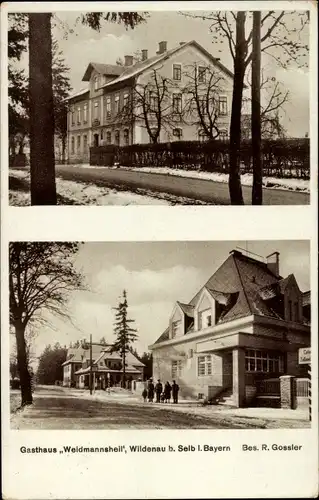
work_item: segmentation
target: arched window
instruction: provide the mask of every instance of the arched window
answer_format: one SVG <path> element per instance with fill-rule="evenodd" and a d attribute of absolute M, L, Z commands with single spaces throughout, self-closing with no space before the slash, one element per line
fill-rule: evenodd
<path fill-rule="evenodd" d="M 129 131 L 130 130 L 126 129 L 124 131 L 124 144 L 125 146 L 129 145 Z"/>
<path fill-rule="evenodd" d="M 94 90 L 97 91 L 99 86 L 99 78 L 97 74 L 94 78 Z"/>
<path fill-rule="evenodd" d="M 119 130 L 116 130 L 115 133 L 115 144 L 118 145 L 120 144 L 120 134 Z"/>
<path fill-rule="evenodd" d="M 111 144 L 112 142 L 112 138 L 111 131 L 107 131 L 106 136 L 106 140 L 107 144 Z"/>
<path fill-rule="evenodd" d="M 71 139 L 71 154 L 74 154 L 75 152 L 75 139 L 73 136 Z"/>

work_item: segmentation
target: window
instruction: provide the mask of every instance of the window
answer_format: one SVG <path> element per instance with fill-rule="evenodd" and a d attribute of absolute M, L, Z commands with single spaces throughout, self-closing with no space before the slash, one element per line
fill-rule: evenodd
<path fill-rule="evenodd" d="M 94 81 L 94 90 L 97 91 L 99 86 L 99 77 L 97 76 L 95 76 Z"/>
<path fill-rule="evenodd" d="M 77 136 L 77 152 L 79 152 L 81 147 L 81 136 Z"/>
<path fill-rule="evenodd" d="M 203 311 L 199 312 L 198 321 L 198 328 L 199 330 L 204 329 L 211 326 L 212 325 L 212 321 L 211 310 L 210 308 Z"/>
<path fill-rule="evenodd" d="M 128 94 L 124 94 L 123 101 L 123 108 L 126 110 L 128 110 L 129 95 Z"/>
<path fill-rule="evenodd" d="M 74 125 L 75 123 L 75 112 L 73 106 L 71 109 L 71 124 Z"/>
<path fill-rule="evenodd" d="M 181 113 L 182 111 L 182 94 L 173 94 L 173 112 L 176 113 Z"/>
<path fill-rule="evenodd" d="M 124 144 L 125 146 L 129 145 L 129 131 L 130 130 L 126 129 L 124 131 Z"/>
<path fill-rule="evenodd" d="M 73 136 L 71 139 L 71 154 L 74 154 L 75 152 L 75 139 Z"/>
<path fill-rule="evenodd" d="M 299 320 L 299 306 L 298 302 L 295 302 L 294 305 L 294 321 L 298 322 Z"/>
<path fill-rule="evenodd" d="M 172 379 L 176 379 L 176 378 L 181 376 L 182 372 L 182 360 L 178 360 L 176 361 L 172 361 L 171 371 L 172 377 Z"/>
<path fill-rule="evenodd" d="M 77 123 L 80 124 L 81 122 L 81 109 L 79 106 L 77 109 Z"/>
<path fill-rule="evenodd" d="M 227 97 L 225 96 L 220 96 L 219 99 L 219 111 L 220 115 L 226 115 L 228 114 L 227 103 Z"/>
<path fill-rule="evenodd" d="M 172 338 L 175 338 L 177 334 L 181 324 L 181 321 L 179 320 L 177 321 L 172 322 Z"/>
<path fill-rule="evenodd" d="M 94 119 L 97 120 L 99 119 L 99 104 L 97 100 L 94 104 Z"/>
<path fill-rule="evenodd" d="M 199 66 L 198 69 L 198 82 L 200 83 L 204 83 L 206 80 L 206 68 L 202 66 Z"/>
<path fill-rule="evenodd" d="M 180 81 L 181 79 L 181 64 L 173 64 L 173 80 L 177 80 Z"/>
<path fill-rule="evenodd" d="M 150 110 L 151 112 L 155 112 L 157 109 L 157 105 L 158 101 L 156 93 L 157 92 L 151 91 L 149 93 L 149 104 Z"/>
<path fill-rule="evenodd" d="M 228 134 L 227 130 L 223 129 L 219 131 L 219 139 L 224 142 L 228 140 Z"/>
<path fill-rule="evenodd" d="M 83 109 L 83 119 L 84 123 L 87 123 L 87 103 L 85 103 Z"/>
<path fill-rule="evenodd" d="M 288 321 L 292 321 L 292 301 L 290 300 L 288 300 L 288 315 L 287 319 Z"/>
<path fill-rule="evenodd" d="M 115 144 L 118 145 L 120 144 L 120 135 L 119 130 L 116 130 L 115 133 Z"/>
<path fill-rule="evenodd" d="M 212 374 L 212 368 L 211 355 L 207 355 L 203 356 L 199 356 L 198 359 L 198 376 L 207 376 Z"/>
<path fill-rule="evenodd" d="M 251 350 L 247 350 L 245 354 L 245 365 L 246 371 L 251 372 L 277 373 L 281 373 L 284 371 L 283 362 L 283 355 L 279 353 L 269 351 Z"/>
<path fill-rule="evenodd" d="M 100 134 L 101 142 L 104 138 L 104 134 L 102 129 Z"/>
<path fill-rule="evenodd" d="M 112 140 L 111 132 L 109 131 L 107 131 L 106 136 L 106 140 L 107 144 L 111 144 Z"/>
<path fill-rule="evenodd" d="M 106 118 L 112 117 L 111 116 L 111 98 L 107 98 L 105 102 L 106 102 L 105 109 Z"/>
<path fill-rule="evenodd" d="M 204 130 L 199 130 L 198 134 L 198 138 L 200 142 L 204 142 L 208 140 L 208 136 L 206 134 Z"/>
<path fill-rule="evenodd" d="M 87 135 L 84 135 L 83 138 L 83 148 L 84 152 L 87 152 L 88 146 L 87 139 Z"/>
<path fill-rule="evenodd" d="M 115 113 L 118 114 L 119 112 L 119 96 L 116 96 L 115 99 Z"/>
<path fill-rule="evenodd" d="M 173 136 L 178 137 L 176 138 L 181 139 L 183 134 L 183 132 L 181 128 L 175 128 L 173 131 Z"/>

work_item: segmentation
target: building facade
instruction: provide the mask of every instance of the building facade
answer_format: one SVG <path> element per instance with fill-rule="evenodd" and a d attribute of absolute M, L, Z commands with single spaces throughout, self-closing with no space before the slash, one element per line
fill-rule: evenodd
<path fill-rule="evenodd" d="M 204 116 L 208 101 L 209 107 L 214 106 L 214 112 L 210 111 L 210 116 L 214 118 L 221 139 L 227 139 L 229 132 L 231 107 L 232 73 L 195 41 L 185 43 L 181 42 L 178 47 L 168 50 L 166 42 L 160 42 L 158 52 L 153 56 L 148 58 L 148 50 L 142 50 L 142 60 L 134 64 L 133 56 L 125 56 L 125 66 L 90 63 L 83 77 L 83 81 L 88 82 L 88 87 L 69 98 L 68 127 L 68 163 L 87 162 L 89 158 L 89 147 L 112 144 L 123 146 L 133 144 L 146 144 L 152 142 L 150 134 L 158 125 L 158 106 L 160 106 L 161 122 L 158 142 L 166 142 L 180 140 L 205 140 L 207 137 L 197 113 L 194 95 L 200 94 L 199 99 L 204 118 L 209 126 L 211 120 Z M 146 121 L 144 103 L 148 109 Z"/>
<path fill-rule="evenodd" d="M 298 348 L 310 346 L 310 292 L 301 293 L 293 273 L 284 279 L 279 273 L 279 255 L 276 251 L 264 261 L 234 249 L 222 265 L 187 305 L 177 301 L 169 319 L 169 326 L 150 348 L 153 354 L 153 375 L 155 379 L 168 380 L 176 379 L 180 387 L 182 397 L 199 399 L 206 398 L 214 402 L 222 401 L 237 408 L 248 405 L 258 397 L 258 388 L 267 380 L 279 383 L 279 377 L 286 375 L 298 377 L 306 376 L 305 366 L 298 365 Z"/>
<path fill-rule="evenodd" d="M 123 367 L 122 358 L 119 353 L 111 351 L 111 346 L 98 344 L 92 344 L 92 370 L 91 368 L 90 349 L 88 345 L 87 348 L 68 349 L 67 359 L 63 364 L 63 385 L 68 387 L 89 388 L 90 380 L 90 373 L 92 373 L 92 383 L 94 388 L 103 390 L 107 387 L 120 385 L 123 374 Z M 125 370 L 127 383 L 128 387 L 134 381 L 143 381 L 144 377 L 144 364 L 137 359 L 130 351 L 126 356 L 126 366 Z"/>

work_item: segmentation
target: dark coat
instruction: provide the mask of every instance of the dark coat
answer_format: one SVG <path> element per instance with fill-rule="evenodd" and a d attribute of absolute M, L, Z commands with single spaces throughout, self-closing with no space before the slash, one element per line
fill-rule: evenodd
<path fill-rule="evenodd" d="M 149 383 L 148 386 L 148 396 L 149 398 L 153 398 L 154 396 L 154 385 L 153 383 Z"/>
<path fill-rule="evenodd" d="M 175 385 L 173 382 L 172 386 L 172 390 L 173 396 L 178 394 L 179 388 L 178 384 L 175 383 Z"/>
<path fill-rule="evenodd" d="M 164 391 L 165 397 L 168 399 L 170 399 L 171 395 L 171 392 L 172 388 L 170 384 L 168 382 L 166 385 L 165 383 Z"/>
<path fill-rule="evenodd" d="M 155 392 L 161 394 L 163 389 L 163 387 L 161 383 L 157 383 L 155 387 Z"/>

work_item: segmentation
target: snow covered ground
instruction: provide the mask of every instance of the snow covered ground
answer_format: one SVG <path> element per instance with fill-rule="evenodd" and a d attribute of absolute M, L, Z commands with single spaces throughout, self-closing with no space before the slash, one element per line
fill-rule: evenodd
<path fill-rule="evenodd" d="M 204 179 L 219 182 L 228 183 L 228 174 L 215 172 L 208 172 L 193 170 L 174 169 L 166 167 L 136 167 L 127 169 L 151 173 L 157 173 L 185 177 Z M 263 177 L 263 185 L 268 188 L 292 190 L 295 191 L 310 192 L 309 180 L 283 178 L 283 179 L 272 177 Z M 251 173 L 241 174 L 241 184 L 247 186 L 252 186 L 253 178 Z M 93 167 L 97 169 L 101 167 Z M 125 166 L 120 168 L 126 168 Z"/>
<path fill-rule="evenodd" d="M 132 205 L 159 205 L 194 204 L 194 200 L 189 200 L 186 198 L 180 197 L 165 193 L 153 193 L 147 190 L 138 189 L 134 192 L 118 190 L 89 183 L 78 182 L 57 178 L 57 184 L 58 204 L 77 205 L 119 205 L 123 206 Z M 10 169 L 9 176 L 25 184 L 26 189 L 10 189 L 9 196 L 9 204 L 12 206 L 26 206 L 30 205 L 30 193 L 28 188 L 30 181 L 29 171 Z"/>

